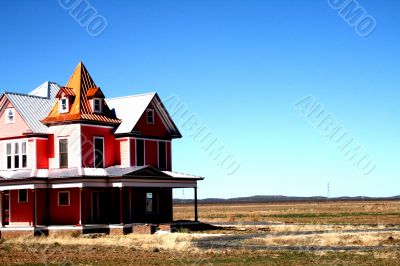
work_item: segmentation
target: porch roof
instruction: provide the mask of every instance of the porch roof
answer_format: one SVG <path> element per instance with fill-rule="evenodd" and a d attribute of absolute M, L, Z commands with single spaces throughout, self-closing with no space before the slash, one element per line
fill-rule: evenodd
<path fill-rule="evenodd" d="M 63 179 L 89 177 L 118 178 L 127 178 L 131 177 L 138 178 L 160 178 L 182 180 L 202 180 L 205 178 L 197 176 L 168 171 L 162 171 L 150 166 L 139 166 L 129 167 L 113 166 L 106 168 L 85 168 L 81 167 L 62 169 L 34 169 L 12 170 L 4 170 L 0 171 L 0 183 L 7 180 L 24 179 L 36 178 L 37 179 Z"/>

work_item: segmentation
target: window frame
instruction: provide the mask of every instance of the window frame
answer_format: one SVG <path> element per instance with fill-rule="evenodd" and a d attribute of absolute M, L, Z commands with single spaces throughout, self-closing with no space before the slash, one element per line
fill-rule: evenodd
<path fill-rule="evenodd" d="M 146 191 L 145 196 L 145 213 L 148 214 L 155 214 L 159 213 L 159 203 L 158 199 L 159 199 L 158 195 L 158 191 Z M 148 194 L 150 194 L 152 195 L 151 200 L 151 210 L 149 210 L 147 209 L 148 205 Z"/>
<path fill-rule="evenodd" d="M 93 112 L 96 113 L 102 113 L 103 107 L 102 99 L 98 98 L 93 98 L 92 100 L 92 104 Z M 98 101 L 99 110 L 96 110 L 96 101 Z"/>
<path fill-rule="evenodd" d="M 105 141 L 104 137 L 99 136 L 95 136 L 93 139 L 93 151 L 94 149 L 93 157 L 94 155 L 93 164 L 94 168 L 105 168 Z M 98 167 L 96 163 L 96 140 L 98 140 L 101 139 L 102 141 L 102 165 L 103 163 L 102 167 Z"/>
<path fill-rule="evenodd" d="M 58 141 L 58 150 L 59 164 L 59 168 L 62 169 L 67 169 L 69 165 L 69 156 L 68 141 L 69 143 L 68 138 L 59 138 Z M 66 152 L 61 153 L 61 143 L 62 141 L 66 141 Z M 62 165 L 61 156 L 61 154 L 66 154 L 66 166 Z"/>
<path fill-rule="evenodd" d="M 28 142 L 27 140 L 16 140 L 18 141 L 13 141 L 5 142 L 5 149 L 6 165 L 6 169 L 8 170 L 25 169 L 28 167 Z M 25 151 L 23 150 L 23 146 L 25 146 Z M 18 167 L 16 167 L 16 162 L 18 163 Z M 17 149 L 18 153 L 15 153 Z M 15 148 L 18 146 L 18 149 Z M 25 161 L 25 165 L 23 164 Z M 15 159 L 18 158 L 17 160 Z"/>
<path fill-rule="evenodd" d="M 69 98 L 67 97 L 61 97 L 59 100 L 59 113 L 68 113 L 69 111 Z M 66 101 L 65 105 L 65 109 L 64 110 L 62 101 L 64 100 Z"/>
<path fill-rule="evenodd" d="M 156 124 L 155 123 L 155 114 L 154 109 L 150 108 L 146 109 L 146 120 L 147 124 L 152 125 Z M 149 122 L 149 117 L 150 117 L 152 121 Z M 150 112 L 151 114 L 151 116 L 150 116 L 149 115 Z"/>
<path fill-rule="evenodd" d="M 70 191 L 58 191 L 57 196 L 57 202 L 59 207 L 67 207 L 71 205 Z M 68 202 L 68 204 L 64 205 L 66 204 L 61 204 L 60 201 L 60 195 L 63 194 L 65 193 L 69 196 L 67 196 Z"/>
<path fill-rule="evenodd" d="M 18 192 L 18 203 L 28 203 L 29 201 L 29 196 L 28 189 L 19 189 Z M 21 197 L 20 194 L 21 196 L 21 191 L 25 191 L 26 195 L 26 199 L 25 201 L 21 201 Z"/>
<path fill-rule="evenodd" d="M 6 109 L 6 124 L 15 124 L 15 108 L 11 107 L 7 108 Z M 12 120 L 10 120 L 10 116 L 9 114 L 10 110 L 12 113 Z"/>
<path fill-rule="evenodd" d="M 168 166 L 167 149 L 167 142 L 165 141 L 157 141 L 157 147 L 158 163 L 158 168 L 162 170 L 167 170 Z M 160 162 L 160 144 L 163 143 L 164 147 L 164 159 L 165 159 L 164 163 L 164 167 L 161 167 Z"/>
<path fill-rule="evenodd" d="M 135 139 L 135 166 L 145 166 L 146 164 L 146 162 L 145 141 L 144 139 Z M 139 165 L 138 162 L 138 141 L 142 141 L 143 143 L 143 164 Z"/>

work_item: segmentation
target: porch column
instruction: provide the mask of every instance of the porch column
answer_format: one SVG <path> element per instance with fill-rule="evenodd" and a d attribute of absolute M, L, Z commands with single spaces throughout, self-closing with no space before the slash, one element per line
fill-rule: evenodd
<path fill-rule="evenodd" d="M 33 197 L 33 211 L 32 226 L 36 226 L 37 222 L 36 205 L 36 192 L 35 194 L 36 190 L 34 189 L 32 189 Z"/>
<path fill-rule="evenodd" d="M 194 207 L 195 211 L 194 209 L 195 215 L 195 222 L 198 222 L 198 207 L 197 192 L 197 187 L 194 187 Z"/>
<path fill-rule="evenodd" d="M 84 188 L 80 188 L 79 193 L 79 225 L 82 225 L 83 227 L 84 221 L 84 198 L 83 200 L 84 192 Z"/>
<path fill-rule="evenodd" d="M 123 189 L 121 186 L 119 195 L 120 209 L 120 224 L 122 225 L 124 221 L 123 220 Z"/>
<path fill-rule="evenodd" d="M 3 214 L 4 216 L 3 201 L 3 196 L 4 192 L 2 190 L 0 193 L 0 227 L 3 227 L 4 226 L 3 222 L 4 218 Z"/>

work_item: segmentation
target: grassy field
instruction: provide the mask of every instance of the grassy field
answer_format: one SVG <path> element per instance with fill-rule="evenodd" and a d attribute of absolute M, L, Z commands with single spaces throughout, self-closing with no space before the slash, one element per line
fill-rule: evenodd
<path fill-rule="evenodd" d="M 199 204 L 199 216 L 203 222 L 273 222 L 296 223 L 325 224 L 400 224 L 400 201 L 372 201 L 368 202 L 320 202 L 298 203 L 252 203 L 230 204 Z M 193 219 L 193 206 L 190 204 L 183 204 L 174 206 L 174 218 L 178 220 Z"/>
<path fill-rule="evenodd" d="M 245 204 L 234 204 L 230 205 L 212 204 L 200 205 L 199 218 L 205 222 L 221 223 L 222 225 L 212 230 L 195 232 L 183 231 L 171 234 L 110 236 L 91 236 L 23 237 L 0 241 L 0 265 L 246 265 L 398 265 L 400 258 L 400 202 L 333 202 L 328 203 Z M 193 207 L 186 205 L 177 205 L 174 210 L 175 219 L 191 219 L 193 215 Z"/>

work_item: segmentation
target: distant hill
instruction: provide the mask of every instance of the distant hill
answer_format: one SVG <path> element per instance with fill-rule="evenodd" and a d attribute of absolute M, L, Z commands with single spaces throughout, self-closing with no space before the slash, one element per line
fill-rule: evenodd
<path fill-rule="evenodd" d="M 400 200 L 400 195 L 391 197 L 367 197 L 363 196 L 347 197 L 346 196 L 329 198 L 320 196 L 302 197 L 291 196 L 273 195 L 258 195 L 254 196 L 246 197 L 228 198 L 230 199 L 213 198 L 199 199 L 198 202 L 201 203 L 261 203 L 266 202 L 270 203 L 279 202 L 313 202 L 328 201 L 369 201 L 392 200 Z M 174 199 L 174 203 L 178 204 L 181 203 L 192 203 L 194 199 Z"/>

